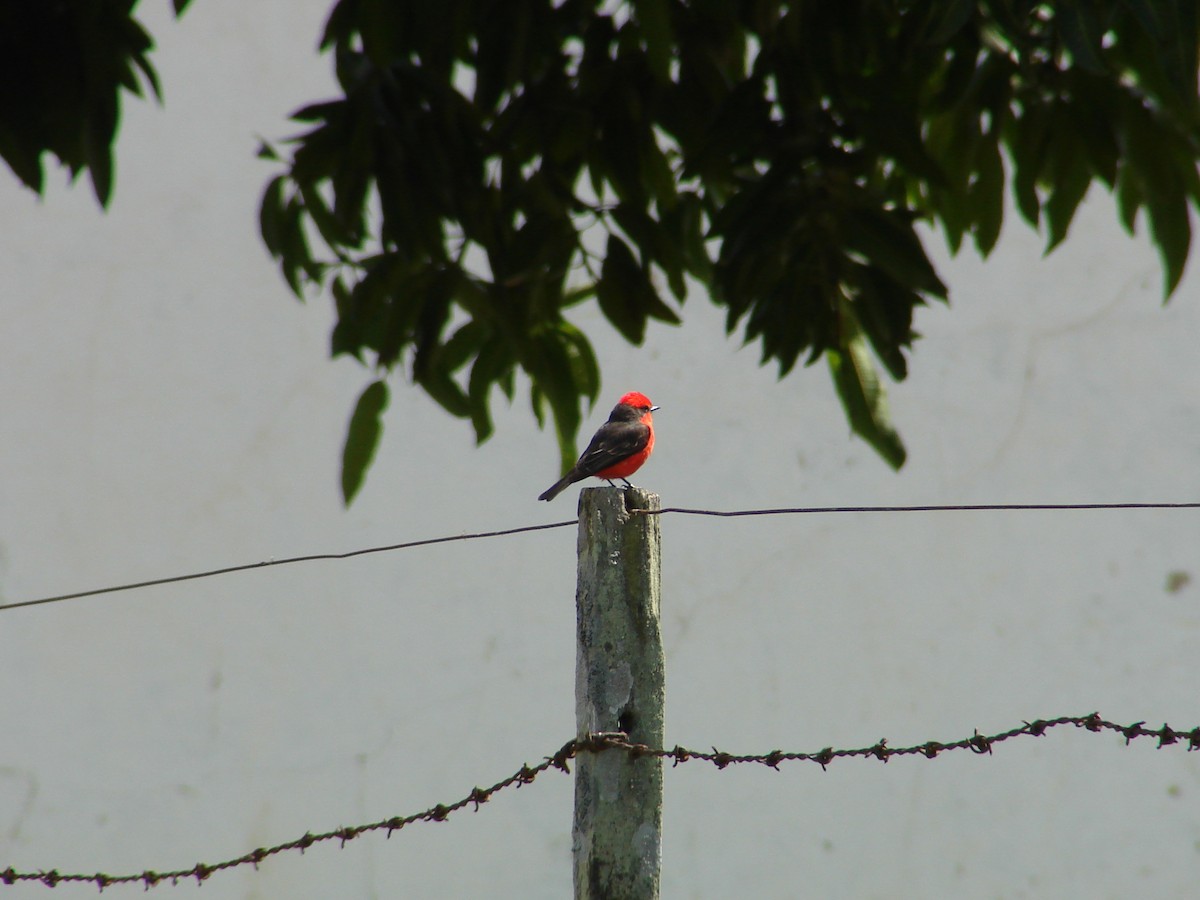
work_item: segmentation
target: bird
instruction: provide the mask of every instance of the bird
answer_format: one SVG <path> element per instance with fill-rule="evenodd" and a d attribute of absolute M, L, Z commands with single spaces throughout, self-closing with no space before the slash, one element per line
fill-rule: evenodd
<path fill-rule="evenodd" d="M 597 431 L 575 465 L 558 481 L 537 498 L 543 501 L 551 501 L 570 485 L 591 476 L 607 480 L 611 486 L 614 478 L 622 480 L 626 487 L 633 487 L 626 478 L 639 469 L 652 453 L 655 443 L 652 414 L 658 408 L 644 394 L 635 391 L 624 394 L 612 411 L 608 419 Z"/>

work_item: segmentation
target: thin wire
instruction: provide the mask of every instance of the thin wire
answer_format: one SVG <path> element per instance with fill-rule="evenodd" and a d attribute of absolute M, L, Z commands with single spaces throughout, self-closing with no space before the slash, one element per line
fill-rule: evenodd
<path fill-rule="evenodd" d="M 420 540 L 356 550 L 343 553 L 331 553 L 313 554 L 225 567 L 177 576 L 149 580 L 0 605 L 0 611 L 63 601 L 160 585 L 169 584 L 255 569 L 306 562 L 328 560 L 341 560 L 371 554 L 466 540 L 504 536 L 563 527 L 577 524 L 577 520 L 567 521 L 487 532 L 471 533 Z"/>
<path fill-rule="evenodd" d="M 1162 509 L 1200 509 L 1200 502 L 1162 503 L 1130 502 L 1126 503 L 1032 504 L 977 504 L 943 505 L 813 507 L 774 508 L 728 511 L 675 507 L 668 507 L 657 510 L 641 509 L 630 511 L 644 515 L 661 515 L 670 513 L 690 515 L 720 517 L 736 517 L 840 513 L 907 513 L 930 512 L 997 511 L 1039 511 Z"/>
<path fill-rule="evenodd" d="M 1200 509 L 1200 502 L 1039 504 L 997 504 L 811 507 L 774 508 L 728 511 L 675 507 L 652 510 L 636 509 L 629 512 L 646 515 L 678 514 L 728 518 L 739 517 L 837 513 L 898 513 L 988 511 L 1037 511 L 1167 509 Z M 225 567 L 177 576 L 154 579 L 5 604 L 0 604 L 0 611 L 52 603 L 198 579 L 268 567 L 315 561 L 347 559 L 364 555 L 474 539 L 505 536 L 577 525 L 577 520 L 573 520 L 487 532 L 460 534 L 338 553 L 314 554 Z"/>

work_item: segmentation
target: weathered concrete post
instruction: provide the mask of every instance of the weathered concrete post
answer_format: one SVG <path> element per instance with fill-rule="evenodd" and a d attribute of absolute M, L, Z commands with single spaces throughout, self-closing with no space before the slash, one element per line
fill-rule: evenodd
<path fill-rule="evenodd" d="M 659 496 L 640 489 L 590 488 L 580 493 L 578 545 L 576 702 L 578 736 L 601 732 L 624 732 L 631 741 L 661 748 L 663 740 L 664 662 L 660 624 L 660 516 L 630 514 L 629 509 L 660 509 Z M 582 753 L 576 760 L 573 840 L 575 897 L 590 900 L 659 897 L 663 784 L 661 759 L 648 757 L 634 759 L 622 752 Z"/>

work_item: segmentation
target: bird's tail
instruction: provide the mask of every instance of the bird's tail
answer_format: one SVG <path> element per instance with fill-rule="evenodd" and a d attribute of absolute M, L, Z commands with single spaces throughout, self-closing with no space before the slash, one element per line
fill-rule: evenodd
<path fill-rule="evenodd" d="M 576 472 L 573 470 L 537 497 L 539 501 L 551 501 L 575 481 L 579 480 Z"/>

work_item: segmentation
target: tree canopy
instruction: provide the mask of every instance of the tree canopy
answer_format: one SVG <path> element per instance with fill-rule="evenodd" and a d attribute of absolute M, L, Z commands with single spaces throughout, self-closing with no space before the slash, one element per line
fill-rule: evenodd
<path fill-rule="evenodd" d="M 153 41 L 133 15 L 137 0 L 105 0 L 101 2 L 69 3 L 40 0 L 17 0 L 0 4 L 0 155 L 26 185 L 41 195 L 44 183 L 43 154 L 50 152 L 76 177 L 86 168 L 99 203 L 106 207 L 112 191 L 112 146 L 118 129 L 121 90 L 142 96 L 144 80 L 157 98 L 161 96 L 157 75 L 148 57 Z M 181 14 L 190 0 L 172 0 L 176 15 Z"/>
<path fill-rule="evenodd" d="M 342 94 L 295 112 L 303 134 L 262 151 L 282 165 L 261 198 L 261 236 L 297 295 L 328 291 L 338 311 L 331 353 L 352 355 L 381 373 L 362 395 L 350 425 L 343 465 L 343 492 L 351 499 L 370 463 L 387 400 L 386 373 L 401 370 L 453 415 L 470 421 L 479 442 L 490 436 L 496 388 L 512 402 L 523 372 L 539 422 L 553 419 L 565 467 L 573 460 L 582 407 L 596 400 L 601 376 L 589 339 L 569 318 L 572 306 L 593 302 L 624 339 L 640 345 L 650 319 L 679 324 L 688 292 L 704 293 L 725 310 L 727 329 L 757 346 L 782 376 L 825 357 L 852 428 L 895 467 L 906 453 L 887 412 L 878 365 L 896 381 L 906 376 L 916 306 L 948 297 L 914 227 L 922 222 L 941 232 L 955 253 L 967 239 L 985 256 L 1001 234 L 1007 187 L 1023 220 L 1044 232 L 1049 251 L 1065 238 L 1076 209 L 1094 181 L 1114 193 L 1121 222 L 1132 233 L 1141 212 L 1162 259 L 1166 297 L 1180 282 L 1191 242 L 1189 202 L 1200 203 L 1200 100 L 1197 93 L 1198 12 L 1191 0 L 949 0 L 937 1 L 632 0 L 624 3 L 553 0 L 340 0 L 331 11 L 320 47 L 332 56 Z M 27 184 L 36 143 L 4 126 L 0 151 Z M 103 200 L 96 162 L 46 138 L 42 145 L 75 169 L 88 164 Z"/>

